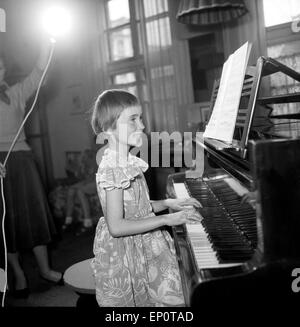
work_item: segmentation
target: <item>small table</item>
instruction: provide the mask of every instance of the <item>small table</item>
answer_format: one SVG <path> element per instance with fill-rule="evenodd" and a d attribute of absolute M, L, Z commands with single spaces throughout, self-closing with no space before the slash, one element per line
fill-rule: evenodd
<path fill-rule="evenodd" d="M 98 307 L 95 295 L 95 283 L 91 266 L 91 262 L 92 258 L 79 262 L 71 266 L 65 271 L 64 276 L 64 282 L 66 286 L 72 288 L 79 296 L 76 306 L 79 307 Z"/>

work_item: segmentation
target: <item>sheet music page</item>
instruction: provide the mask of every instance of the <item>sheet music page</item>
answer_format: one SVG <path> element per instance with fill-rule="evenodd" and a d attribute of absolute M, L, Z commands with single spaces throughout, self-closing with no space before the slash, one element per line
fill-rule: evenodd
<path fill-rule="evenodd" d="M 234 131 L 243 84 L 246 69 L 252 45 L 247 42 L 245 44 L 229 56 L 228 60 L 224 63 L 220 83 L 218 94 L 216 100 L 211 117 L 204 133 L 204 137 L 216 139 L 229 143 L 232 143 Z"/>

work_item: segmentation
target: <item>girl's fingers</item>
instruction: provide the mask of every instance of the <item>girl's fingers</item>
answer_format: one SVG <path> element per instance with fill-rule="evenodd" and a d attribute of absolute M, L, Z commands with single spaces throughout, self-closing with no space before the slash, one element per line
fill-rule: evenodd
<path fill-rule="evenodd" d="M 194 198 L 189 198 L 185 200 L 185 204 L 192 205 L 196 207 L 202 207 L 201 203 L 197 200 Z"/>
<path fill-rule="evenodd" d="M 185 205 L 181 204 L 180 206 L 180 210 L 190 210 L 194 208 L 192 205 Z"/>
<path fill-rule="evenodd" d="M 190 201 L 193 205 L 202 207 L 201 202 L 200 204 L 200 200 L 199 202 L 198 200 L 194 198 L 190 198 Z"/>
<path fill-rule="evenodd" d="M 200 214 L 196 213 L 195 214 L 188 216 L 188 219 L 189 223 L 198 222 L 198 223 L 202 220 L 202 216 Z"/>

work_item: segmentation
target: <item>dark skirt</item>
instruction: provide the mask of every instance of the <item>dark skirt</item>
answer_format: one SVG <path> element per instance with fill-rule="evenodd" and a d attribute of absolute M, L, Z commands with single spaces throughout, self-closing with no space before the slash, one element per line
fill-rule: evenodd
<path fill-rule="evenodd" d="M 4 179 L 4 190 L 6 207 L 5 228 L 5 233 L 7 245 L 7 250 L 11 253 L 31 249 L 36 246 L 49 244 L 56 233 L 55 225 L 52 217 L 43 185 L 33 155 L 31 151 L 16 151 L 11 153 L 6 166 L 6 176 Z M 3 164 L 6 152 L 0 152 L 0 160 Z M 3 207 L 1 198 L 0 203 L 1 222 L 2 224 Z M 1 247 L 3 243 L 2 228 L 0 233 Z"/>

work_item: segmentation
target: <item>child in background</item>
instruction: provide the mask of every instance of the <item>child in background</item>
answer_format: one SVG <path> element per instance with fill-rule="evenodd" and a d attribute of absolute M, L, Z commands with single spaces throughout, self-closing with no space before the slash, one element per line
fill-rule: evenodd
<path fill-rule="evenodd" d="M 82 225 L 79 234 L 93 227 L 93 220 L 91 216 L 91 211 L 89 202 L 88 195 L 96 194 L 97 190 L 96 191 L 95 174 L 97 170 L 95 155 L 95 151 L 91 150 L 85 150 L 82 155 L 80 159 L 80 165 L 77 177 L 79 181 L 71 185 L 68 189 L 67 193 L 66 216 L 64 224 L 61 228 L 65 229 L 72 224 L 73 220 L 73 216 L 72 216 L 74 208 L 75 197 L 77 197 L 80 203 L 83 212 Z"/>
<path fill-rule="evenodd" d="M 94 241 L 94 257 L 91 264 L 94 273 L 96 285 L 96 298 L 99 306 L 184 306 L 184 302 L 178 265 L 173 240 L 164 226 L 173 226 L 183 224 L 192 219 L 198 219 L 194 207 L 201 206 L 199 202 L 193 198 L 185 199 L 168 199 L 157 201 L 150 201 L 148 189 L 143 173 L 147 170 L 148 166 L 143 160 L 129 153 L 129 147 L 134 146 L 140 146 L 142 142 L 142 132 L 144 128 L 142 121 L 142 110 L 135 96 L 123 90 L 109 90 L 104 92 L 98 97 L 93 110 L 91 121 L 94 132 L 98 134 L 103 131 L 108 134 L 108 144 L 98 168 L 96 179 L 98 193 L 104 214 L 99 220 Z M 170 208 L 178 212 L 158 216 L 154 213 Z"/>

